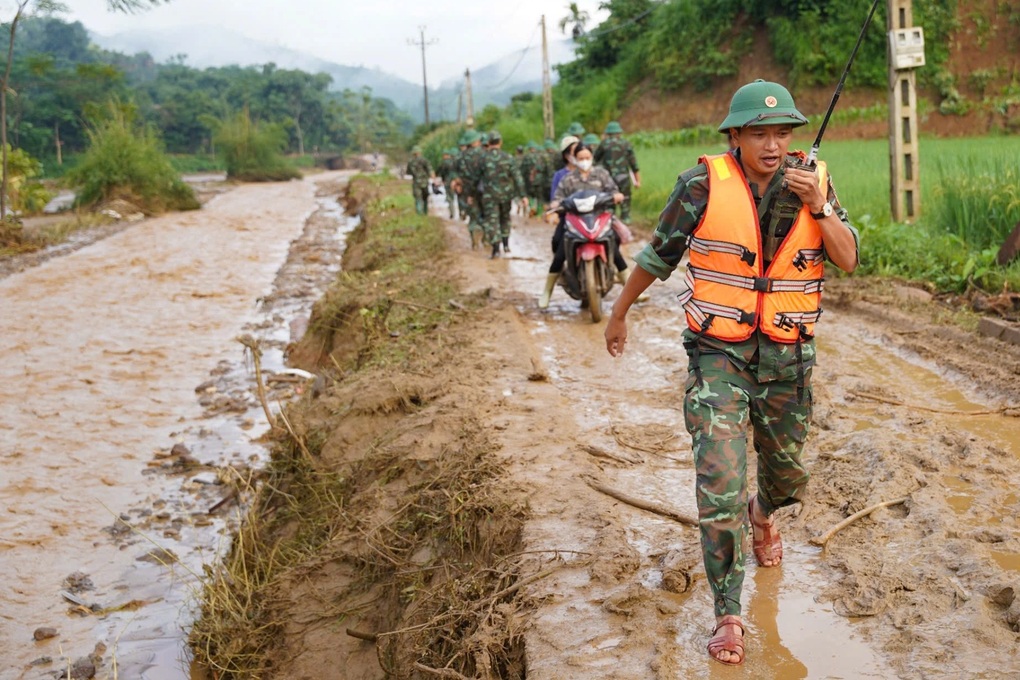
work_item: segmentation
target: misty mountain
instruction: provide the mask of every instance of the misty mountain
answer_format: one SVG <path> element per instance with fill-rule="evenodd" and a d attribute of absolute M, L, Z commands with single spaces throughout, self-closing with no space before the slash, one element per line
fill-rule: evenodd
<path fill-rule="evenodd" d="M 147 51 L 158 63 L 181 57 L 186 65 L 196 68 L 261 65 L 272 62 L 280 68 L 327 74 L 333 78 L 332 90 L 371 88 L 375 96 L 389 99 L 420 123 L 424 118 L 422 84 L 408 81 L 378 69 L 338 64 L 293 49 L 251 39 L 219 26 L 197 25 L 156 29 L 141 29 L 109 35 L 90 32 L 91 41 L 103 49 L 131 55 Z M 541 92 L 541 47 L 537 45 L 510 54 L 472 72 L 473 107 L 478 112 L 488 104 L 506 105 L 514 94 L 530 91 Z M 430 119 L 457 119 L 464 77 L 446 79 L 438 87 L 429 89 Z M 561 40 L 549 43 L 550 63 L 555 64 L 572 60 L 574 51 L 571 41 Z"/>

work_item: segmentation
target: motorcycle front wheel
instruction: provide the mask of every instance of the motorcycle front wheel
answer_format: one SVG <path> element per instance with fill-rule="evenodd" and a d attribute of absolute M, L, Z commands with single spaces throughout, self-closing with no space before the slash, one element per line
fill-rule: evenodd
<path fill-rule="evenodd" d="M 598 265 L 597 260 L 593 260 L 583 262 L 586 293 L 586 298 L 593 323 L 598 323 L 602 317 L 601 303 L 602 305 L 602 291 L 598 281 L 597 271 Z"/>

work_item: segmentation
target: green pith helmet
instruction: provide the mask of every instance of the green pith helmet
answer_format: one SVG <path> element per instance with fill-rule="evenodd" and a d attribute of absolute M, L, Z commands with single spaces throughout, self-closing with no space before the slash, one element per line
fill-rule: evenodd
<path fill-rule="evenodd" d="M 592 133 L 586 133 L 582 139 L 583 144 L 587 146 L 595 146 L 599 144 L 601 140 L 596 134 Z"/>
<path fill-rule="evenodd" d="M 605 131 L 606 134 L 622 134 L 623 130 L 619 122 L 615 121 L 610 121 L 607 125 Z"/>
<path fill-rule="evenodd" d="M 489 133 L 480 133 L 480 139 L 481 143 L 483 146 L 488 145 L 490 140 L 490 136 Z"/>
<path fill-rule="evenodd" d="M 421 153 L 421 147 L 416 145 L 412 147 L 411 152 L 412 154 L 417 153 Z"/>
<path fill-rule="evenodd" d="M 580 123 L 575 121 L 570 124 L 566 132 L 566 135 L 570 135 L 579 137 L 579 138 L 585 134 L 585 129 Z"/>
<path fill-rule="evenodd" d="M 481 139 L 481 135 L 477 131 L 473 130 L 466 131 L 464 136 L 468 145 L 470 145 Z"/>
<path fill-rule="evenodd" d="M 543 148 L 547 151 L 557 151 L 557 145 L 550 139 L 546 139 L 544 143 Z"/>
<path fill-rule="evenodd" d="M 806 117 L 797 110 L 792 96 L 786 88 L 780 84 L 759 79 L 741 87 L 734 93 L 730 105 L 729 114 L 719 127 L 721 133 L 733 128 L 742 128 L 748 126 L 790 124 L 796 127 L 808 123 Z"/>
<path fill-rule="evenodd" d="M 540 150 L 542 148 L 533 140 L 529 140 L 526 145 L 527 150 L 530 151 Z"/>
<path fill-rule="evenodd" d="M 459 146 L 467 146 L 470 142 L 470 137 L 468 131 L 463 132 L 458 139 L 457 144 Z"/>

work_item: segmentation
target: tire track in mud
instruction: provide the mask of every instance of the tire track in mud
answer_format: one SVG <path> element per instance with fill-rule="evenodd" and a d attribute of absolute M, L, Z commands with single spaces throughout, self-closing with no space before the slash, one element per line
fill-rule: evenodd
<path fill-rule="evenodd" d="M 646 678 L 745 677 L 957 677 L 971 673 L 990 678 L 1017 662 L 1017 637 L 1010 628 L 1020 555 L 1016 461 L 1019 451 L 1017 419 L 1004 416 L 955 417 L 868 400 L 872 393 L 909 404 L 962 412 L 993 407 L 1012 396 L 1007 389 L 968 390 L 964 373 L 947 373 L 917 352 L 915 335 L 900 335 L 893 318 L 857 313 L 854 302 L 827 314 L 819 333 L 819 364 L 815 372 L 815 423 L 805 456 L 813 475 L 806 504 L 780 513 L 787 555 L 781 570 L 756 569 L 748 554 L 744 599 L 748 661 L 737 670 L 711 663 L 705 650 L 713 623 L 696 530 L 618 502 L 591 489 L 588 476 L 630 495 L 696 516 L 688 436 L 683 428 L 680 392 L 687 370 L 673 280 L 652 286 L 650 301 L 631 310 L 627 355 L 614 361 L 605 351 L 601 324 L 596 324 L 557 288 L 547 314 L 535 306 L 550 255 L 546 225 L 519 220 L 511 237 L 512 257 L 491 261 L 480 251 L 471 253 L 463 226 L 450 226 L 469 288 L 489 289 L 506 303 L 492 339 L 492 391 L 503 399 L 495 422 L 512 481 L 529 489 L 530 520 L 524 532 L 533 572 L 559 563 L 560 569 L 528 590 L 537 603 L 526 640 L 529 678 Z M 907 505 L 882 510 L 842 531 L 823 551 L 807 540 L 871 503 L 910 494 Z M 549 380 L 534 381 L 521 374 L 522 355 Z M 914 315 L 911 326 L 936 338 L 946 334 Z M 1020 367 L 1019 354 L 1009 354 L 1004 364 Z"/>

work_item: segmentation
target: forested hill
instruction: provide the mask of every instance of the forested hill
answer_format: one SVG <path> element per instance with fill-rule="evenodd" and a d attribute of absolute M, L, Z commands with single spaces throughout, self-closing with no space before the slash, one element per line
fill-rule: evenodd
<path fill-rule="evenodd" d="M 82 151 L 87 145 L 87 122 L 112 101 L 129 110 L 138 121 L 158 130 L 167 150 L 173 153 L 200 153 L 212 151 L 211 138 L 216 123 L 247 109 L 253 121 L 278 127 L 287 138 L 286 150 L 294 153 L 331 152 L 384 147 L 400 143 L 412 131 L 413 121 L 388 100 L 377 98 L 368 89 L 334 91 L 331 76 L 266 65 L 254 67 L 191 68 L 178 61 L 158 65 L 148 54 L 127 55 L 97 48 L 80 22 L 68 23 L 54 17 L 28 17 L 18 24 L 7 99 L 8 137 L 11 144 L 46 162 Z M 2 47 L 5 55 L 8 42 L 5 38 Z"/>
<path fill-rule="evenodd" d="M 823 110 L 842 72 L 873 0 L 697 0 L 660 2 L 653 0 L 606 0 L 610 17 L 581 38 L 577 61 L 560 68 L 562 98 L 576 102 L 579 109 L 602 112 L 602 117 L 622 117 L 631 129 L 674 129 L 717 121 L 735 87 L 758 76 L 783 81 L 814 113 Z M 1007 0 L 913 0 L 913 24 L 924 28 L 927 64 L 917 72 L 924 113 L 943 117 L 942 127 L 1020 127 L 1020 3 Z M 841 107 L 885 103 L 887 82 L 886 1 L 880 1 L 848 80 Z"/>

